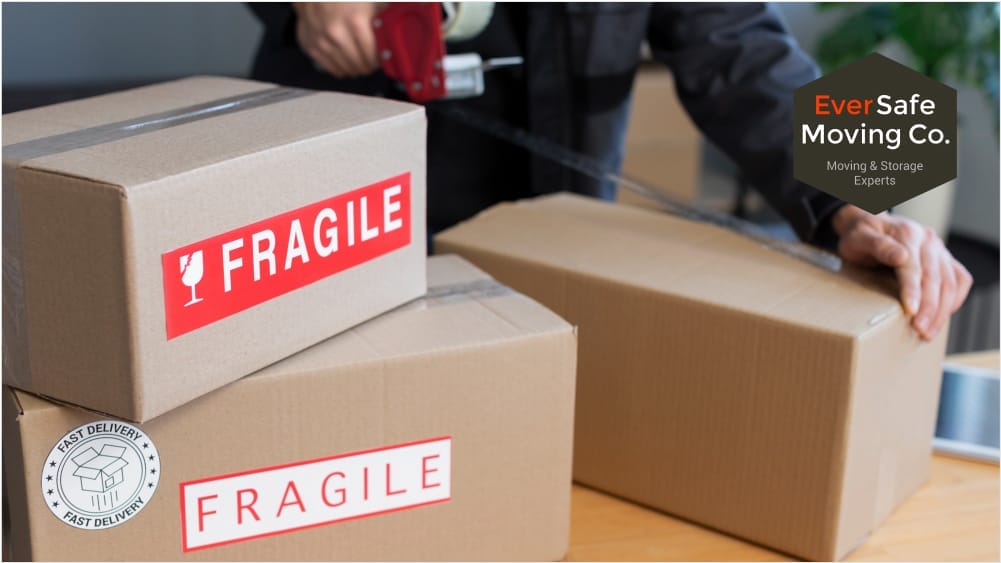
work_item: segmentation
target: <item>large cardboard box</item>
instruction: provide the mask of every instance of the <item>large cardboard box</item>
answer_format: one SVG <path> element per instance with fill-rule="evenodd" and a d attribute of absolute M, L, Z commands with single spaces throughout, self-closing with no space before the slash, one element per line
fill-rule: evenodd
<path fill-rule="evenodd" d="M 377 99 L 283 88 L 244 80 L 194 78 L 3 116 L 3 377 L 6 384 L 124 418 L 143 422 L 422 294 L 425 290 L 425 115 L 419 106 Z"/>
<path fill-rule="evenodd" d="M 129 425 L 75 408 L 57 405 L 21 391 L 4 389 L 4 458 L 14 558 L 92 560 L 557 560 L 565 554 L 568 543 L 576 342 L 574 328 L 541 305 L 502 286 L 458 258 L 446 256 L 429 262 L 430 294 L 142 425 Z"/>
<path fill-rule="evenodd" d="M 945 339 L 922 343 L 912 332 L 894 295 L 892 277 L 832 273 L 762 247 L 731 232 L 646 210 L 565 195 L 496 206 L 436 237 L 436 250 L 462 254 L 504 283 L 541 301 L 580 328 L 574 475 L 580 482 L 801 557 L 822 560 L 841 558 L 855 547 L 927 477 Z"/>

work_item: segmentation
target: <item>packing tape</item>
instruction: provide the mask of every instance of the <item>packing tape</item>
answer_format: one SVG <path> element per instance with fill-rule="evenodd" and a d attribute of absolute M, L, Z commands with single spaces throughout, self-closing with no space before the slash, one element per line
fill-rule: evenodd
<path fill-rule="evenodd" d="M 95 146 L 206 119 L 248 110 L 309 95 L 313 91 L 284 87 L 274 87 L 239 95 L 102 125 L 8 145 L 3 148 L 4 160 L 21 162 L 32 159 L 77 149 Z"/>
<path fill-rule="evenodd" d="M 3 146 L 4 173 L 2 178 L 3 202 L 2 252 L 3 334 L 3 367 L 5 381 L 16 387 L 30 388 L 31 373 L 23 265 L 23 234 L 15 180 L 16 171 L 27 161 L 55 154 L 99 145 L 211 118 L 261 107 L 310 95 L 313 91 L 284 87 L 270 87 L 264 89 L 120 121 Z"/>
<path fill-rule="evenodd" d="M 434 306 L 473 299 L 496 297 L 513 294 L 514 290 L 490 278 L 429 288 L 428 292 L 422 299 L 427 306 Z"/>
<path fill-rule="evenodd" d="M 514 290 L 492 279 L 481 279 L 468 282 L 450 284 L 429 288 L 425 295 L 399 307 L 398 310 L 423 309 L 438 307 L 478 299 L 484 299 L 515 294 Z"/>

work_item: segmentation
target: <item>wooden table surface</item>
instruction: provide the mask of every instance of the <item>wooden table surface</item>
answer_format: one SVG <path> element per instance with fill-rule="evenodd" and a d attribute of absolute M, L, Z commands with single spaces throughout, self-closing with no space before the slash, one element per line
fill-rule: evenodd
<path fill-rule="evenodd" d="M 929 482 L 901 505 L 865 543 L 848 556 L 847 560 L 892 561 L 999 561 L 999 466 L 935 455 L 932 460 Z M 572 515 L 570 547 L 567 561 L 605 560 L 658 561 L 792 561 L 788 556 L 694 524 L 635 505 L 575 484 L 572 494 Z M 999 354 L 994 352 L 949 357 L 948 361 L 998 369 Z"/>

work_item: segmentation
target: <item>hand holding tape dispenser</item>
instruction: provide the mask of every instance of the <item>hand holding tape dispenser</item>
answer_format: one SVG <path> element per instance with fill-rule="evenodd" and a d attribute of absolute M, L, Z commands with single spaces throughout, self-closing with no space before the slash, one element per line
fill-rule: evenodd
<path fill-rule="evenodd" d="M 475 97 L 484 93 L 484 71 L 522 64 L 522 58 L 515 56 L 484 60 L 476 53 L 446 55 L 446 41 L 469 39 L 477 35 L 488 25 L 493 9 L 493 3 L 454 3 L 393 3 L 378 14 L 372 21 L 381 67 L 387 76 L 397 81 L 410 99 L 419 103 Z M 435 104 L 434 109 L 465 125 L 520 147 L 536 155 L 598 180 L 609 180 L 621 187 L 661 205 L 666 212 L 691 220 L 717 225 L 753 239 L 764 246 L 827 270 L 838 271 L 842 263 L 836 255 L 805 244 L 776 238 L 757 225 L 729 214 L 688 204 L 657 189 L 613 171 L 589 156 L 577 153 L 554 142 L 509 125 L 495 118 L 453 104 Z"/>

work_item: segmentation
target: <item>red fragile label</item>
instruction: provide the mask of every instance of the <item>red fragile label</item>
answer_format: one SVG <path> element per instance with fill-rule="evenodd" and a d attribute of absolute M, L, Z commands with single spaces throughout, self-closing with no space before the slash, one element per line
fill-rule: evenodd
<path fill-rule="evenodd" d="M 406 246 L 411 242 L 410 173 L 404 174 L 348 192 L 164 253 L 162 263 L 167 340 L 171 339 Z"/>
<path fill-rule="evenodd" d="M 180 505 L 182 550 L 186 552 L 213 547 L 444 502 L 450 500 L 451 466 L 451 436 L 436 438 L 206 478 L 180 483 Z"/>

